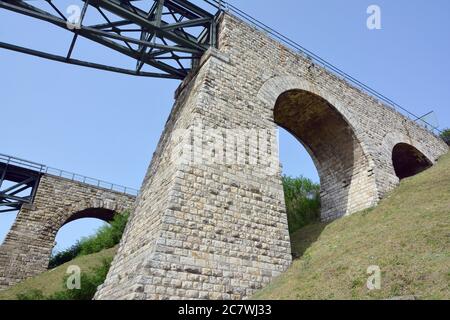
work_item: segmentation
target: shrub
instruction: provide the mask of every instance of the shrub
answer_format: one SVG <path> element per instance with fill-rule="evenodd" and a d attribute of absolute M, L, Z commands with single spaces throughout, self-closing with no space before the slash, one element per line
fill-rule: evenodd
<path fill-rule="evenodd" d="M 80 247 L 79 243 L 78 243 L 67 249 L 54 255 L 50 258 L 49 267 L 49 269 L 52 269 L 56 267 L 74 259 L 79 255 L 80 251 Z"/>
<path fill-rule="evenodd" d="M 127 223 L 129 217 L 129 213 L 117 214 L 113 220 L 109 225 L 99 228 L 94 235 L 80 240 L 77 244 L 68 249 L 53 255 L 50 260 L 49 267 L 51 269 L 70 261 L 79 256 L 87 255 L 99 252 L 105 249 L 111 248 L 117 245 L 120 241 Z"/>
<path fill-rule="evenodd" d="M 44 295 L 41 290 L 34 289 L 29 291 L 20 293 L 16 295 L 18 301 L 19 300 L 44 300 L 46 299 Z"/>
<path fill-rule="evenodd" d="M 102 227 L 97 231 L 95 235 L 87 238 L 82 239 L 79 244 L 80 248 L 79 256 L 86 255 L 99 252 L 105 249 L 111 248 L 118 244 L 121 239 L 128 220 L 129 213 L 116 215 L 114 219 L 109 225 Z"/>
<path fill-rule="evenodd" d="M 283 176 L 283 184 L 289 228 L 289 232 L 292 233 L 309 224 L 319 221 L 320 217 L 320 185 L 312 182 L 311 180 L 304 177 L 294 178 L 287 176 Z"/>
<path fill-rule="evenodd" d="M 66 289 L 57 292 L 49 296 L 45 296 L 40 290 L 32 290 L 18 294 L 16 296 L 18 300 L 92 300 L 99 286 L 104 283 L 112 261 L 112 259 L 104 259 L 102 265 L 88 273 L 83 272 L 81 275 L 81 288 L 70 290 L 66 288 L 67 277 L 64 278 L 63 285 Z"/>
<path fill-rule="evenodd" d="M 97 290 L 98 286 L 104 283 L 112 261 L 112 259 L 104 259 L 101 266 L 88 273 L 83 272 L 81 275 L 81 288 L 72 290 L 66 289 L 58 292 L 46 298 L 48 300 L 92 300 Z M 64 280 L 64 286 L 66 286 L 67 277 Z"/>
<path fill-rule="evenodd" d="M 441 137 L 450 147 L 450 129 L 447 129 L 445 130 L 441 133 Z"/>

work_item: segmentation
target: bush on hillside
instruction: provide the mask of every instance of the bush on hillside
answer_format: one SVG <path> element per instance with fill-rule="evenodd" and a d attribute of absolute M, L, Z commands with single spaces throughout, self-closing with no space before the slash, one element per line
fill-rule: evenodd
<path fill-rule="evenodd" d="M 53 255 L 50 259 L 49 265 L 49 269 L 52 269 L 56 267 L 74 259 L 79 255 L 80 251 L 80 247 L 79 242 L 78 243 L 67 249 L 58 253 Z"/>
<path fill-rule="evenodd" d="M 112 261 L 112 259 L 105 259 L 100 267 L 96 268 L 92 271 L 88 273 L 82 271 L 81 278 L 81 289 L 71 289 L 73 290 L 66 289 L 58 292 L 46 298 L 48 300 L 92 300 L 97 290 L 98 286 L 104 283 Z M 67 277 L 64 280 L 64 287 L 66 287 Z"/>
<path fill-rule="evenodd" d="M 59 291 L 49 296 L 45 296 L 42 291 L 33 289 L 29 291 L 20 293 L 16 296 L 18 300 L 92 300 L 99 286 L 104 283 L 111 264 L 112 259 L 105 259 L 100 267 L 96 268 L 88 273 L 84 272 L 81 273 L 81 288 L 69 290 L 66 285 L 67 281 L 67 277 L 64 278 L 63 283 L 64 290 Z"/>
<path fill-rule="evenodd" d="M 28 291 L 20 293 L 16 295 L 17 300 L 46 300 L 46 298 L 42 292 L 42 291 L 37 289 L 33 289 Z"/>
<path fill-rule="evenodd" d="M 316 222 L 320 219 L 320 185 L 313 182 L 311 180 L 304 177 L 294 178 L 287 176 L 283 176 L 283 184 L 289 228 L 289 232 L 292 233 L 309 224 Z"/>
<path fill-rule="evenodd" d="M 450 147 L 450 129 L 447 129 L 445 130 L 441 133 L 441 137 Z"/>
<path fill-rule="evenodd" d="M 51 257 L 49 265 L 49 270 L 70 261 L 79 256 L 87 255 L 99 252 L 105 249 L 111 248 L 117 245 L 121 239 L 129 217 L 129 213 L 117 214 L 114 219 L 110 224 L 100 228 L 94 235 L 80 240 L 80 241 L 70 248 L 56 254 Z"/>

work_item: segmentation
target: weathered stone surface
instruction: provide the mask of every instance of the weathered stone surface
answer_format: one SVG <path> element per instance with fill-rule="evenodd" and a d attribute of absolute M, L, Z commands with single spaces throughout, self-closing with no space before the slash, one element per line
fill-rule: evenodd
<path fill-rule="evenodd" d="M 211 50 L 204 56 L 196 73 L 184 81 L 176 93 L 177 99 L 143 184 L 135 213 L 130 221 L 106 281 L 97 293 L 96 299 L 239 299 L 247 297 L 287 269 L 291 262 L 290 242 L 276 145 L 277 125 L 286 128 L 305 144 L 318 168 L 322 186 L 322 220 L 330 220 L 373 206 L 399 182 L 392 165 L 392 149 L 400 142 L 414 147 L 433 163 L 449 149 L 442 141 L 402 115 L 271 39 L 267 36 L 230 15 L 224 15 L 220 26 L 218 50 Z M 218 141 L 231 135 L 237 144 L 225 149 Z M 261 144 L 262 135 L 268 144 Z M 250 139 L 257 139 L 256 148 Z M 251 155 L 260 152 L 256 159 Z"/>
<path fill-rule="evenodd" d="M 62 226 L 73 220 L 84 218 L 97 218 L 106 221 L 111 221 L 116 213 L 121 213 L 127 210 L 132 210 L 136 197 L 88 185 L 49 175 L 42 175 L 33 205 L 29 208 L 23 207 L 6 238 L 0 248 L 0 290 L 41 273 L 47 270 L 51 252 L 55 244 L 55 238 L 58 231 Z"/>

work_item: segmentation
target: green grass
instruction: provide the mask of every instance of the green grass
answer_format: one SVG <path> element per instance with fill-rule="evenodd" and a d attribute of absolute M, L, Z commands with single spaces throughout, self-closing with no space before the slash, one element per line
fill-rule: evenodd
<path fill-rule="evenodd" d="M 386 299 L 394 297 L 411 295 L 421 299 L 450 299 L 450 153 L 442 158 L 436 166 L 414 177 L 403 180 L 398 188 L 376 208 L 337 220 L 329 224 L 315 224 L 301 229 L 292 235 L 293 251 L 298 258 L 287 272 L 276 279 L 267 287 L 254 295 L 253 299 Z M 382 274 L 381 290 L 368 291 L 366 284 L 368 277 L 367 268 L 373 265 L 380 266 Z"/>
<path fill-rule="evenodd" d="M 23 296 L 30 297 L 34 292 L 37 297 L 39 292 L 46 297 L 48 297 L 56 294 L 61 296 L 61 291 L 64 291 L 64 280 L 66 276 L 67 268 L 72 265 L 80 266 L 82 274 L 91 277 L 95 276 L 96 271 L 102 268 L 105 260 L 111 260 L 114 256 L 118 247 L 102 250 L 101 252 L 89 255 L 79 257 L 62 265 L 37 276 L 24 281 L 19 284 L 4 291 L 0 291 L 0 300 L 15 300 Z M 83 277 L 82 279 L 82 288 L 83 286 Z"/>

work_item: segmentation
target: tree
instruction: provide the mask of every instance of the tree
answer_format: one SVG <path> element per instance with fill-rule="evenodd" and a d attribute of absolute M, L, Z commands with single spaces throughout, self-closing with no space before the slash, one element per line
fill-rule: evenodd
<path fill-rule="evenodd" d="M 319 221 L 320 217 L 320 185 L 315 183 L 305 177 L 294 178 L 287 176 L 283 176 L 283 186 L 284 190 L 287 214 L 288 218 L 289 232 L 292 233 L 309 224 Z"/>
<path fill-rule="evenodd" d="M 450 129 L 447 129 L 445 130 L 441 133 L 441 137 L 450 147 Z"/>

